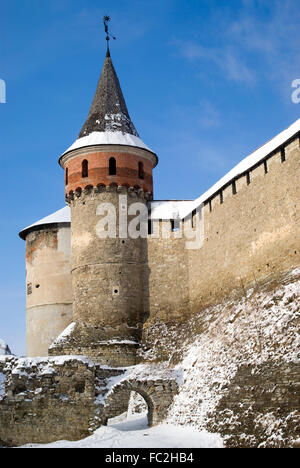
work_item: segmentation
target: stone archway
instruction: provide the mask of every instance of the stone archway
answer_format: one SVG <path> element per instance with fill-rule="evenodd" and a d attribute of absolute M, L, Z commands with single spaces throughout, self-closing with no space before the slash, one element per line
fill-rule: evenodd
<path fill-rule="evenodd" d="M 131 392 L 135 392 L 141 395 L 144 399 L 148 407 L 148 423 L 149 427 L 157 424 L 163 421 L 167 415 L 168 410 L 173 400 L 174 396 L 178 390 L 178 386 L 175 380 L 167 380 L 141 381 L 135 379 L 122 381 L 114 387 L 107 396 L 104 407 L 102 420 L 105 425 L 108 420 L 117 416 L 127 411 Z"/>

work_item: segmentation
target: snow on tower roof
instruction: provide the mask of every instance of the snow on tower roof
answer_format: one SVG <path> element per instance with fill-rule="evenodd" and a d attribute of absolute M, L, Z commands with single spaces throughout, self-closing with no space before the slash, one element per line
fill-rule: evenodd
<path fill-rule="evenodd" d="M 25 240 L 28 233 L 34 230 L 42 229 L 41 228 L 42 226 L 55 225 L 66 224 L 70 225 L 71 221 L 71 219 L 70 208 L 67 206 L 63 208 L 40 220 L 26 228 L 22 230 L 19 234 L 20 237 Z"/>
<path fill-rule="evenodd" d="M 100 132 L 96 131 L 86 136 L 76 140 L 72 146 L 68 148 L 64 154 L 77 149 L 89 146 L 100 145 L 123 145 L 136 147 L 140 148 L 153 152 L 140 138 L 131 134 L 125 133 L 118 131 L 112 131 Z"/>
<path fill-rule="evenodd" d="M 300 134 L 300 119 L 299 119 L 272 139 L 246 157 L 207 191 L 194 201 L 161 201 L 157 202 L 155 201 L 151 203 L 151 219 L 173 219 L 177 217 L 183 219 L 203 203 L 207 201 L 219 192 L 223 188 L 232 181 L 238 177 L 246 173 L 290 140 Z"/>
<path fill-rule="evenodd" d="M 92 104 L 86 121 L 83 126 L 78 138 L 75 142 L 63 155 L 73 150 L 89 146 L 108 144 L 111 145 L 121 145 L 132 146 L 144 149 L 153 152 L 148 146 L 146 146 L 140 138 L 131 120 L 115 69 L 112 62 L 109 50 L 108 49 L 105 59 L 103 67 Z"/>

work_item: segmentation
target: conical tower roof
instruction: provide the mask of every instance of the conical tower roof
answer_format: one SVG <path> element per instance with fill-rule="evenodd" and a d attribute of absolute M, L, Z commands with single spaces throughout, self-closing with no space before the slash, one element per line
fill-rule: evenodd
<path fill-rule="evenodd" d="M 78 137 L 81 138 L 87 136 L 93 132 L 118 132 L 127 133 L 139 137 L 139 136 L 130 118 L 128 111 L 120 85 L 119 81 L 112 62 L 109 50 L 107 52 L 102 71 L 91 107 L 86 121 Z"/>
<path fill-rule="evenodd" d="M 146 146 L 140 138 L 131 120 L 115 69 L 112 62 L 109 49 L 108 48 L 103 67 L 92 104 L 86 121 L 83 126 L 78 138 L 75 142 L 62 156 L 71 151 L 89 146 L 102 145 L 121 145 L 132 146 L 148 150 L 155 154 L 148 146 Z"/>

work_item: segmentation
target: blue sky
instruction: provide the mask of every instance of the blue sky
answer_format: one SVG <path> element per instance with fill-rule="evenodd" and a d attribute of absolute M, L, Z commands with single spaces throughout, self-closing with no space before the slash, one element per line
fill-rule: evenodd
<path fill-rule="evenodd" d="M 7 104 L 0 104 L 0 160 L 2 179 L 0 302 L 0 338 L 5 339 L 16 354 L 25 353 L 25 279 L 24 242 L 16 236 L 20 229 L 64 206 L 64 176 L 56 161 L 61 153 L 74 142 L 87 115 L 104 59 L 106 46 L 102 22 L 103 14 L 112 16 L 111 31 L 118 39 L 111 44 L 111 53 L 132 119 L 143 140 L 156 151 L 160 159 L 155 175 L 155 199 L 195 199 L 249 153 L 299 118 L 300 106 L 291 102 L 291 82 L 300 76 L 299 39 L 300 12 L 298 0 L 239 0 L 151 0 L 111 1 L 79 0 L 0 0 L 0 29 L 1 33 L 0 76 L 7 83 Z"/>

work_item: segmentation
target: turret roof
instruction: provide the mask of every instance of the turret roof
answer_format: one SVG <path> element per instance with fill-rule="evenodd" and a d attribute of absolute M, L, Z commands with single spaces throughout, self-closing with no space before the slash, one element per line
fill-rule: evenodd
<path fill-rule="evenodd" d="M 129 115 L 125 100 L 120 85 L 119 80 L 112 62 L 109 50 L 107 52 L 103 67 L 92 104 L 86 121 L 83 126 L 78 138 L 75 142 L 64 154 L 76 149 L 90 146 L 107 144 L 112 145 L 122 145 L 138 147 L 153 152 L 148 146 L 146 146 L 140 138 L 136 129 Z"/>
<path fill-rule="evenodd" d="M 70 208 L 67 206 L 63 208 L 42 219 L 27 227 L 22 230 L 19 234 L 20 237 L 25 240 L 27 235 L 31 232 L 34 231 L 49 227 L 51 225 L 70 225 L 71 219 Z"/>
<path fill-rule="evenodd" d="M 93 132 L 119 131 L 139 137 L 139 136 L 130 118 L 128 111 L 118 78 L 112 62 L 109 50 L 108 49 L 105 59 L 103 67 L 92 104 L 86 121 L 79 135 L 79 139 L 89 135 Z"/>

